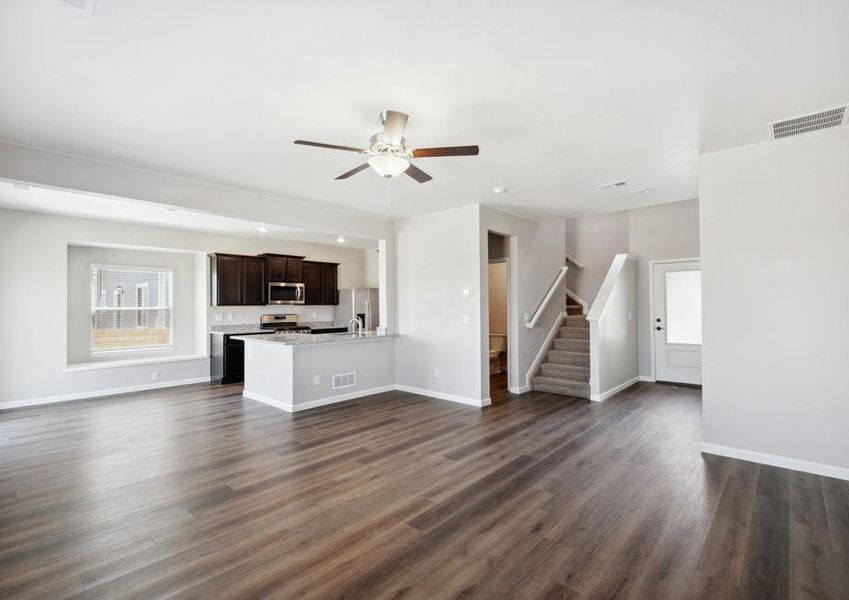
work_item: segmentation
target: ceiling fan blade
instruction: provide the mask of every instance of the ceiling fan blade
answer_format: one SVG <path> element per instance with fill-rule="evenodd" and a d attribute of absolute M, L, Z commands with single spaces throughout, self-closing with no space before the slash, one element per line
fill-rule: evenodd
<path fill-rule="evenodd" d="M 339 180 L 346 179 L 370 167 L 368 163 L 365 163 L 337 177 L 334 179 Z"/>
<path fill-rule="evenodd" d="M 431 180 L 432 176 L 429 175 L 420 169 L 415 166 L 410 164 L 405 173 L 420 183 L 424 183 Z"/>
<path fill-rule="evenodd" d="M 300 145 L 312 146 L 322 148 L 355 152 L 363 154 L 367 152 L 367 151 L 363 149 L 345 146 L 321 143 L 302 140 L 295 140 L 294 143 Z"/>
<path fill-rule="evenodd" d="M 401 142 L 409 116 L 403 113 L 395 111 L 388 110 L 385 112 L 384 135 L 384 139 L 388 144 L 397 145 Z"/>
<path fill-rule="evenodd" d="M 438 147 L 434 148 L 420 148 L 412 150 L 410 154 L 413 158 L 435 157 L 454 156 L 470 156 L 479 154 L 479 148 L 476 144 L 472 146 Z"/>

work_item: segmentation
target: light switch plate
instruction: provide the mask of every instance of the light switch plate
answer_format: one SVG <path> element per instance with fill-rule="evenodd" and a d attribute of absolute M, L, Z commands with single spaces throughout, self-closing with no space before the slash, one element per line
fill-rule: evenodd
<path fill-rule="evenodd" d="M 471 289 L 467 288 L 464 288 L 462 294 L 463 298 L 470 298 L 471 296 Z"/>
<path fill-rule="evenodd" d="M 320 385 L 320 375 L 314 375 L 313 381 L 313 385 L 316 386 Z"/>
<path fill-rule="evenodd" d="M 461 323 L 464 325 L 469 325 L 471 322 L 471 316 L 466 314 L 463 314 L 461 318 Z"/>

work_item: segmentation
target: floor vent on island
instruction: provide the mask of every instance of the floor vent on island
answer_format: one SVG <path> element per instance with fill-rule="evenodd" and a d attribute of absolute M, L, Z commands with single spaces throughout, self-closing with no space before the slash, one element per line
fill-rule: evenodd
<path fill-rule="evenodd" d="M 356 385 L 356 372 L 350 372 L 352 373 L 338 374 L 333 375 L 332 384 L 332 389 L 338 389 L 343 388 L 352 387 Z"/>

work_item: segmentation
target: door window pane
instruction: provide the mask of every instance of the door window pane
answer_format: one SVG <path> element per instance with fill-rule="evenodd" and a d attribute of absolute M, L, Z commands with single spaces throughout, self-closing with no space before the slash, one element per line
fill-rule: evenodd
<path fill-rule="evenodd" d="M 666 272 L 666 324 L 667 344 L 702 344 L 701 291 L 700 270 Z"/>

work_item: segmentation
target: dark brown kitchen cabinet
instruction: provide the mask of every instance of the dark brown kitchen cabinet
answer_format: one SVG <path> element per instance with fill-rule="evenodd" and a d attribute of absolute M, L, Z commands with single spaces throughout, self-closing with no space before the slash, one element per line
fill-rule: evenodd
<path fill-rule="evenodd" d="M 303 282 L 303 257 L 295 256 L 272 254 L 267 253 L 259 255 L 267 260 L 267 280 L 270 282 Z"/>
<path fill-rule="evenodd" d="M 338 265 L 329 263 L 321 263 L 321 305 L 333 305 L 338 304 L 338 294 L 337 279 Z"/>
<path fill-rule="evenodd" d="M 311 261 L 303 261 L 303 279 L 305 286 L 305 305 L 333 305 L 338 304 L 338 291 L 337 287 L 338 263 L 327 263 Z"/>
<path fill-rule="evenodd" d="M 305 290 L 305 305 L 317 305 L 321 304 L 321 264 L 316 262 L 308 261 L 304 261 L 302 265 L 303 275 L 303 279 Z"/>
<path fill-rule="evenodd" d="M 265 267 L 266 269 L 266 261 L 258 257 L 246 257 L 243 259 L 244 269 L 243 292 L 243 305 L 263 305 L 267 304 L 266 297 L 267 292 Z"/>
<path fill-rule="evenodd" d="M 245 305 L 266 305 L 266 259 L 258 257 L 227 254 L 211 254 L 210 261 L 212 304 L 216 306 Z"/>

